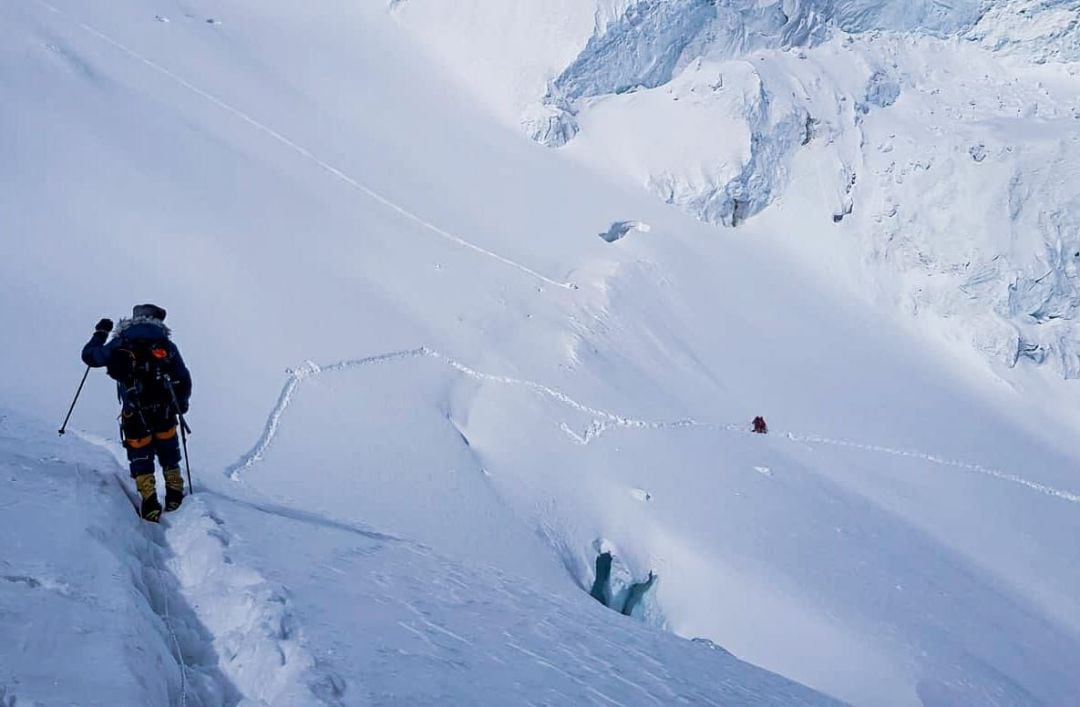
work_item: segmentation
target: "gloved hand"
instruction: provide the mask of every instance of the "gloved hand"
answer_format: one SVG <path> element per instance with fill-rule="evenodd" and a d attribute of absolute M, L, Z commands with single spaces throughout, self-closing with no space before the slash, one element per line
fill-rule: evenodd
<path fill-rule="evenodd" d="M 179 401 L 179 413 L 182 415 L 187 415 L 189 408 L 189 400 L 185 399 Z"/>
<path fill-rule="evenodd" d="M 110 333 L 113 329 L 114 324 L 112 320 L 107 318 L 102 318 L 97 324 L 95 328 L 96 332 Z"/>

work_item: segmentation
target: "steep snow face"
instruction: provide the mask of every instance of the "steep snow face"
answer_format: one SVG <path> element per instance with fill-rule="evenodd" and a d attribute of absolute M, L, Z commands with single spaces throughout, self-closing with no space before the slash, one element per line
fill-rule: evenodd
<path fill-rule="evenodd" d="M 1072 0 L 1020 0 L 941 2 L 838 0 L 773 2 L 681 0 L 596 4 L 591 33 L 572 60 L 550 73 L 546 88 L 515 108 L 528 135 L 634 184 L 710 223 L 737 227 L 785 199 L 804 209 L 798 224 L 783 218 L 771 222 L 799 247 L 830 240 L 830 229 L 842 231 L 852 245 L 843 251 L 854 293 L 920 316 L 928 329 L 978 349 L 1004 369 L 1034 363 L 1068 379 L 1080 375 L 1080 331 L 1076 324 L 1077 201 L 1080 191 L 1075 169 L 1080 117 L 1080 4 Z M 453 66 L 462 61 L 428 33 L 424 1 L 400 16 Z M 491 73 L 472 65 L 467 82 L 485 85 Z M 518 15 L 547 15 L 540 5 L 518 9 Z M 513 52 L 498 63 L 517 62 Z"/>

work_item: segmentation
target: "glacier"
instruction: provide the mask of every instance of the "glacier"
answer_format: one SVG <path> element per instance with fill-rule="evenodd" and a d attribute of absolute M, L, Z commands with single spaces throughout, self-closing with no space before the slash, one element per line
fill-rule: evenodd
<path fill-rule="evenodd" d="M 1080 453 L 1073 320 L 1077 220 L 1075 2 L 909 3 L 414 0 L 324 5 L 291 2 L 13 0 L 0 5 L 0 306 L 0 533 L 0 704 L 217 705 L 613 704 L 1069 705 L 1080 691 L 1080 545 Z M 89 376 L 66 437 L 53 432 L 83 373 L 77 354 L 96 321 L 146 300 L 161 304 L 195 378 L 189 445 L 196 493 L 159 527 L 136 520 L 116 429 L 115 386 L 98 370 Z M 768 419 L 769 435 L 750 431 L 756 415 Z"/>

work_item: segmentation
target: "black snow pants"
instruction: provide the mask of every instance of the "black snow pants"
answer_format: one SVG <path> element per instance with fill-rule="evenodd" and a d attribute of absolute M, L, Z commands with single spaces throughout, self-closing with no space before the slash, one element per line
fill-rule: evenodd
<path fill-rule="evenodd" d="M 138 408 L 125 406 L 121 414 L 121 428 L 132 477 L 155 473 L 154 457 L 156 456 L 163 470 L 178 469 L 181 461 L 180 443 L 177 434 L 177 419 L 169 404 L 145 405 Z"/>

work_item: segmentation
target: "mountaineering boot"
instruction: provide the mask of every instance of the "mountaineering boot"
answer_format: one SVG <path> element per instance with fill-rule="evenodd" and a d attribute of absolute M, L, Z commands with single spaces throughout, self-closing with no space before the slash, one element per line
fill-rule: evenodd
<path fill-rule="evenodd" d="M 161 506 L 157 496 L 156 489 L 155 476 L 152 472 L 135 477 L 136 486 L 142 499 L 140 511 L 140 514 L 143 519 L 151 522 L 158 522 L 161 514 Z"/>
<path fill-rule="evenodd" d="M 179 508 L 184 498 L 184 481 L 180 468 L 166 469 L 164 473 L 166 487 L 165 504 L 165 511 L 170 512 Z"/>

